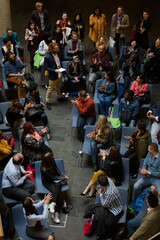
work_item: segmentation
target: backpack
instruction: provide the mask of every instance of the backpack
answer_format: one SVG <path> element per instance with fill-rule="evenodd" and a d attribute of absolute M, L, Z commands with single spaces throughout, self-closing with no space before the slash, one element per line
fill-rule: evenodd
<path fill-rule="evenodd" d="M 35 83 L 33 75 L 29 73 L 26 73 L 25 76 L 25 78 L 28 84 L 30 85 L 34 83 Z"/>

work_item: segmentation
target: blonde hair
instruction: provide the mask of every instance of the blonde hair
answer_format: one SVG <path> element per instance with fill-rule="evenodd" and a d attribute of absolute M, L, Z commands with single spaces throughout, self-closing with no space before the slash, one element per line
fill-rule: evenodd
<path fill-rule="evenodd" d="M 97 120 L 96 128 L 102 131 L 107 128 L 108 128 L 109 132 L 110 130 L 110 126 L 106 116 L 104 115 L 99 115 L 98 122 Z"/>
<path fill-rule="evenodd" d="M 35 7 L 41 7 L 39 6 L 43 7 L 43 3 L 41 2 L 36 2 Z"/>
<path fill-rule="evenodd" d="M 103 38 L 104 39 L 104 43 L 103 44 L 105 48 L 106 51 L 109 46 L 109 41 L 105 35 L 103 37 L 102 35 L 96 43 L 96 48 L 97 50 L 100 45 L 100 38 Z"/>

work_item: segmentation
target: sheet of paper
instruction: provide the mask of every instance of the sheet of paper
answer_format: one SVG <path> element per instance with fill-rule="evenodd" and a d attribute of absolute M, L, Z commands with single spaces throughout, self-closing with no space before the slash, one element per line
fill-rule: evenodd
<path fill-rule="evenodd" d="M 60 67 L 59 72 L 63 72 L 67 70 L 63 68 L 61 68 Z"/>

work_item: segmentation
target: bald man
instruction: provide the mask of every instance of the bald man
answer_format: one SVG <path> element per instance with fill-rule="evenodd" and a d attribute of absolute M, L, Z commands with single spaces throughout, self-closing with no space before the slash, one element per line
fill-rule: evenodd
<path fill-rule="evenodd" d="M 24 160 L 24 158 L 22 154 L 21 153 L 17 153 L 10 159 L 4 170 L 2 181 L 2 192 L 6 197 L 20 201 L 25 201 L 23 200 L 27 197 L 29 197 L 34 193 L 35 187 L 34 183 L 28 178 L 32 175 L 32 172 L 28 171 L 25 171 L 23 167 L 21 165 Z"/>

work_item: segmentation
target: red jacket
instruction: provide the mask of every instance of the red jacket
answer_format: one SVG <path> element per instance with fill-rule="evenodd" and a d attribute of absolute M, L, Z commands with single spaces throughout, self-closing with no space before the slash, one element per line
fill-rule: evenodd
<path fill-rule="evenodd" d="M 107 71 L 109 67 L 109 63 L 110 57 L 108 53 L 103 53 L 105 54 L 101 57 L 100 57 L 98 52 L 97 51 L 94 55 L 93 53 L 92 59 L 96 59 L 95 58 L 97 59 L 97 64 L 99 61 L 99 60 L 103 63 L 100 65 L 96 64 L 94 65 L 92 60 L 91 59 L 90 67 L 93 67 L 93 71 L 91 72 L 97 72 L 99 70 L 99 66 L 101 66 L 103 71 Z"/>
<path fill-rule="evenodd" d="M 86 99 L 85 101 L 78 98 L 77 101 L 80 103 L 76 105 L 81 115 L 86 116 L 96 116 L 95 107 L 95 105 L 93 99 L 88 95 L 87 101 Z"/>

